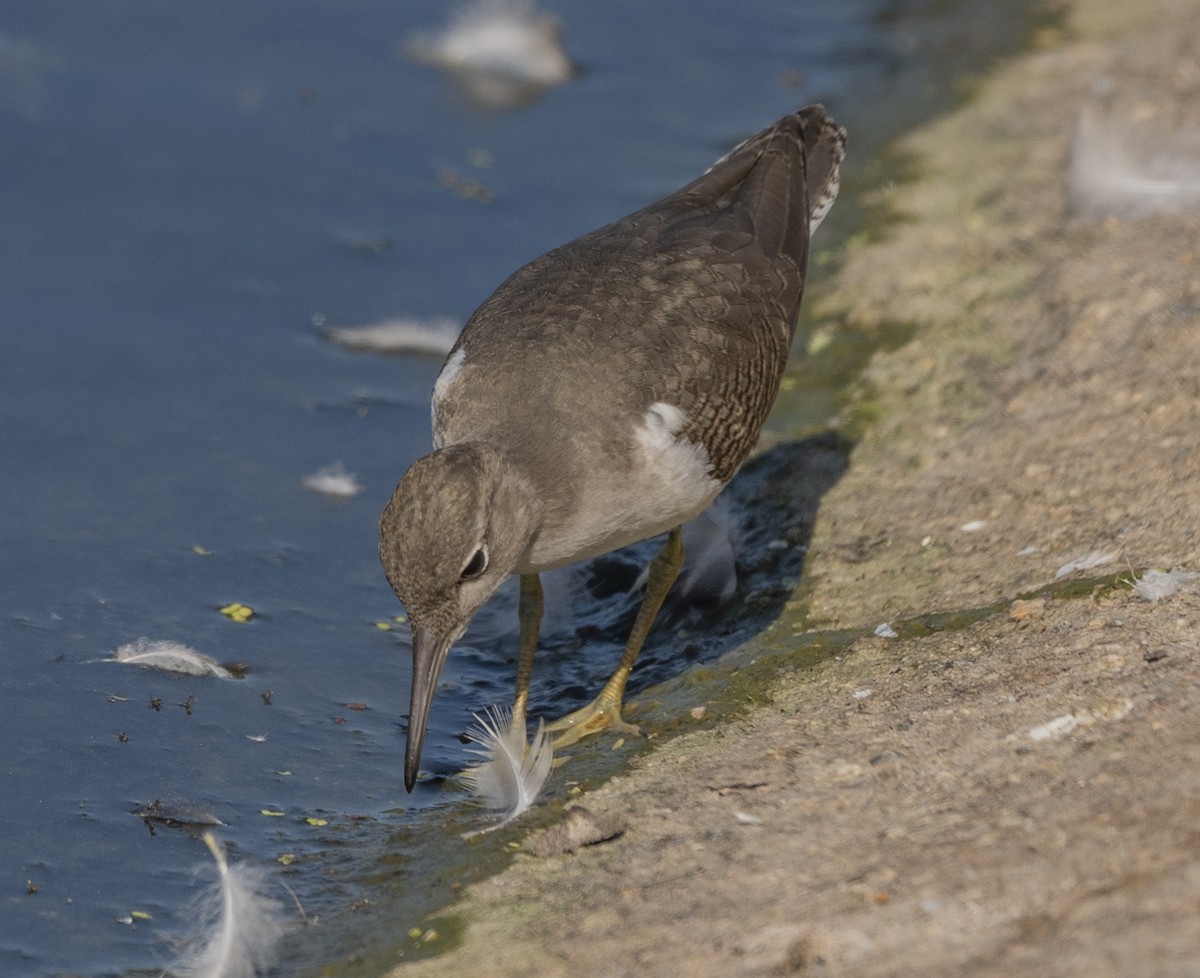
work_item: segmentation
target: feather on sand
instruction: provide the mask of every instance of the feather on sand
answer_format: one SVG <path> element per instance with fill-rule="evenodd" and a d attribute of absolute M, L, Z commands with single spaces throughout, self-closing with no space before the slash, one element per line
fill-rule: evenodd
<path fill-rule="evenodd" d="M 482 763 L 463 772 L 461 778 L 474 792 L 485 806 L 500 814 L 500 820 L 485 828 L 467 833 L 466 838 L 492 831 L 510 823 L 527 810 L 535 801 L 552 769 L 554 756 L 552 740 L 541 719 L 531 745 L 527 743 L 524 725 L 514 725 L 510 711 L 495 706 L 475 716 L 479 727 L 468 731 L 467 736 L 479 746 L 468 751 L 484 759 Z"/>

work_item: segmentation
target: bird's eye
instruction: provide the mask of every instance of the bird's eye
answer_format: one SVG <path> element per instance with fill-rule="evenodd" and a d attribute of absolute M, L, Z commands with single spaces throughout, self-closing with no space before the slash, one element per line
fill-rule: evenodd
<path fill-rule="evenodd" d="M 486 546 L 481 546 L 475 552 L 463 569 L 460 576 L 460 580 L 465 581 L 471 580 L 480 576 L 486 569 L 488 565 L 488 554 Z"/>

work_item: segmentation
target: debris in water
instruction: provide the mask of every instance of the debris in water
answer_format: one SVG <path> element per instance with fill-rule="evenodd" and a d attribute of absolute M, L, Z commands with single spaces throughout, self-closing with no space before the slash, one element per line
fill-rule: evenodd
<path fill-rule="evenodd" d="M 132 811 L 132 814 L 144 820 L 153 833 L 153 825 L 158 824 L 172 828 L 194 829 L 198 827 L 212 827 L 224 824 L 212 810 L 200 804 L 179 799 L 160 798 Z"/>
<path fill-rule="evenodd" d="M 233 602 L 218 609 L 220 613 L 237 623 L 247 623 L 255 614 L 254 609 L 247 605 L 237 602 Z"/>

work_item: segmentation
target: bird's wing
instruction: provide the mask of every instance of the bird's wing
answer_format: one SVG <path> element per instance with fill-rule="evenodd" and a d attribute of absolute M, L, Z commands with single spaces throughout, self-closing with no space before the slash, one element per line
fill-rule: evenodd
<path fill-rule="evenodd" d="M 835 182 L 843 135 L 817 106 L 789 116 L 737 147 L 701 177 L 661 201 L 554 250 L 518 270 L 474 313 L 451 357 L 461 349 L 465 363 L 462 380 L 471 384 L 470 398 L 456 397 L 453 411 L 440 411 L 440 422 L 449 429 L 485 427 L 489 418 L 518 411 L 555 418 L 586 410 L 640 418 L 651 404 L 665 402 L 682 411 L 687 421 L 678 435 L 705 446 L 715 478 L 726 482 L 749 453 L 776 394 L 790 347 L 803 288 L 814 195 L 821 198 Z M 539 378 L 539 389 L 511 390 L 517 373 Z M 524 395 L 523 406 L 514 402 L 514 393 Z"/>

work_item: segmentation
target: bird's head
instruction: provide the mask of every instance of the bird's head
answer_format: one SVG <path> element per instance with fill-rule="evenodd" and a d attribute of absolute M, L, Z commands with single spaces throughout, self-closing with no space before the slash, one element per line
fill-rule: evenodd
<path fill-rule="evenodd" d="M 407 610 L 411 630 L 413 663 L 410 714 L 405 762 L 405 785 L 410 792 L 416 780 L 432 697 L 450 647 L 464 631 L 472 618 L 525 556 L 533 533 L 535 500 L 497 452 L 471 444 L 442 448 L 418 460 L 402 478 L 380 518 L 380 557 L 389 584 Z"/>

